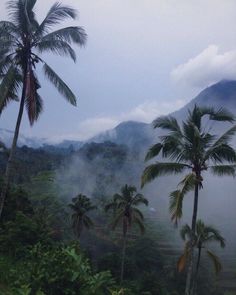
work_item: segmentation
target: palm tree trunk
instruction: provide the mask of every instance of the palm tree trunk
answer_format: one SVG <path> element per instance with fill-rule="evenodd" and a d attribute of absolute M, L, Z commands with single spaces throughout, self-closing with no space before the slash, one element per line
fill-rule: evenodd
<path fill-rule="evenodd" d="M 197 281 L 198 277 L 199 265 L 200 265 L 201 253 L 202 248 L 201 245 L 198 249 L 198 256 L 197 260 L 196 271 L 194 276 L 193 285 L 193 295 L 195 294 Z"/>
<path fill-rule="evenodd" d="M 194 203 L 192 221 L 192 233 L 190 251 L 189 260 L 189 264 L 187 273 L 186 286 L 185 291 L 185 295 L 193 295 L 193 279 L 194 267 L 193 269 L 194 263 L 194 243 L 193 236 L 195 232 L 196 228 L 197 217 L 198 205 L 199 186 L 199 184 L 198 183 L 195 184 L 194 199 Z"/>
<path fill-rule="evenodd" d="M 197 218 L 198 206 L 198 201 L 199 191 L 199 187 L 198 183 L 196 184 L 195 185 L 194 200 L 193 216 L 192 219 L 192 232 L 195 233 L 196 227 Z"/>
<path fill-rule="evenodd" d="M 9 157 L 7 163 L 5 173 L 4 181 L 3 186 L 1 191 L 0 200 L 0 220 L 1 218 L 3 209 L 6 196 L 9 185 L 10 177 L 13 161 L 14 154 L 16 149 L 18 137 L 19 135 L 20 126 L 23 114 L 25 98 L 25 83 L 24 83 L 22 91 L 22 95 L 17 120 L 12 144 Z"/>
<path fill-rule="evenodd" d="M 122 250 L 121 265 L 121 271 L 120 280 L 120 284 L 122 284 L 124 276 L 124 266 L 125 262 L 126 248 L 126 244 L 127 238 L 126 233 L 123 237 L 123 246 Z"/>
<path fill-rule="evenodd" d="M 187 275 L 185 291 L 185 295 L 191 295 L 192 282 L 193 266 L 193 249 L 191 246 L 190 251 L 188 265 Z"/>

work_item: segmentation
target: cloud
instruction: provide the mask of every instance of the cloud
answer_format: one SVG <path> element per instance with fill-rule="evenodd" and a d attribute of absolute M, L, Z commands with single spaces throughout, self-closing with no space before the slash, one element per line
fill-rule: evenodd
<path fill-rule="evenodd" d="M 81 122 L 77 129 L 75 133 L 57 136 L 50 138 L 50 142 L 59 142 L 64 139 L 79 140 L 86 140 L 104 131 L 106 131 L 115 127 L 120 123 L 124 121 L 129 121 L 129 120 L 142 122 L 149 123 L 158 116 L 167 114 L 180 108 L 186 103 L 184 100 L 166 101 L 147 101 L 141 104 L 127 112 L 122 113 L 116 116 L 103 116 L 99 117 L 89 118 Z"/>
<path fill-rule="evenodd" d="M 172 70 L 171 74 L 171 78 L 177 83 L 183 84 L 186 86 L 201 88 L 203 88 L 221 80 L 226 79 L 236 79 L 236 50 L 229 51 L 222 53 L 219 52 L 219 47 L 215 45 L 210 45 L 198 55 L 195 57 L 190 59 L 185 63 L 178 66 Z"/>

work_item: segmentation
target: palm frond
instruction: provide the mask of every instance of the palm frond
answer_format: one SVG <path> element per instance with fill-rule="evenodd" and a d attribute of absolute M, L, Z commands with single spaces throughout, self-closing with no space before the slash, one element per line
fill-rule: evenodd
<path fill-rule="evenodd" d="M 201 129 L 196 126 L 193 122 L 186 121 L 188 122 L 183 122 L 183 133 L 185 140 L 193 146 L 195 150 L 199 150 L 201 142 Z"/>
<path fill-rule="evenodd" d="M 12 65 L 8 70 L 4 76 L 1 82 L 0 87 L 0 114 L 10 101 L 14 100 L 18 100 L 18 91 L 22 81 L 21 76 L 17 68 Z"/>
<path fill-rule="evenodd" d="M 13 36 L 18 35 L 19 37 L 19 30 L 17 26 L 12 22 L 8 21 L 0 21 L 0 34 L 8 32 L 6 33 L 11 34 L 15 35 Z"/>
<path fill-rule="evenodd" d="M 14 66 L 14 62 L 13 62 L 11 54 L 5 55 L 6 54 L 2 54 L 0 60 L 0 79 L 2 79 L 6 74 L 10 67 L 10 66 Z M 1 50 L 0 53 L 1 55 Z"/>
<path fill-rule="evenodd" d="M 40 25 L 37 32 L 37 35 L 41 35 L 48 32 L 51 28 L 51 27 L 56 25 L 69 18 L 74 19 L 77 17 L 77 11 L 74 9 L 70 7 L 66 6 L 64 6 L 58 2 L 56 2 L 50 9 L 42 23 Z"/>
<path fill-rule="evenodd" d="M 218 121 L 227 122 L 233 123 L 235 121 L 235 117 L 234 114 L 227 110 L 228 109 L 222 108 L 217 109 L 219 110 L 214 110 L 210 116 L 210 120 Z"/>
<path fill-rule="evenodd" d="M 190 167 L 189 165 L 182 163 L 175 163 L 169 162 L 171 163 L 165 163 L 157 162 L 157 163 L 150 165 L 147 167 L 145 169 L 142 176 L 141 183 L 141 187 L 142 187 L 149 182 L 150 182 L 156 178 L 164 175 L 175 174 L 183 172 L 185 169 Z"/>
<path fill-rule="evenodd" d="M 191 240 L 192 235 L 192 231 L 191 227 L 187 224 L 186 224 L 181 228 L 180 233 L 180 235 L 183 240 L 186 241 L 186 239 L 189 240 Z"/>
<path fill-rule="evenodd" d="M 231 124 L 234 120 L 235 122 L 235 116 L 230 112 L 224 108 L 215 109 L 214 107 L 203 106 L 199 106 L 195 105 L 193 110 L 194 111 L 190 112 L 189 120 L 193 122 L 199 127 L 199 126 L 198 122 L 197 124 L 195 123 L 203 117 L 208 115 L 210 120 L 219 121 L 230 122 Z"/>
<path fill-rule="evenodd" d="M 233 127 L 228 130 L 216 140 L 217 141 L 213 144 L 213 148 L 215 146 L 217 146 L 228 143 L 232 138 L 235 135 L 236 131 L 236 125 L 233 126 Z"/>
<path fill-rule="evenodd" d="M 2 38 L 0 38 L 0 47 L 1 59 L 4 55 L 8 54 L 13 53 L 15 49 L 15 41 L 8 37 L 6 40 L 3 36 Z"/>
<path fill-rule="evenodd" d="M 35 111 L 36 109 L 35 116 L 35 121 L 37 121 L 40 115 L 43 111 L 43 101 L 41 97 L 37 91 L 36 93 L 36 102 Z"/>
<path fill-rule="evenodd" d="M 175 133 L 171 132 L 171 134 L 170 135 L 162 136 L 160 137 L 162 145 L 162 154 L 163 158 L 170 158 L 171 160 L 178 159 L 183 152 L 184 150 L 182 139 L 182 137 Z"/>
<path fill-rule="evenodd" d="M 214 266 L 215 272 L 217 274 L 222 270 L 222 266 L 218 256 L 217 256 L 212 252 L 209 250 L 207 250 L 207 253 L 212 262 Z"/>
<path fill-rule="evenodd" d="M 142 213 L 139 209 L 135 208 L 132 208 L 132 214 L 141 220 L 144 220 L 144 217 Z"/>
<path fill-rule="evenodd" d="M 10 18 L 12 21 L 21 32 L 22 36 L 25 32 L 27 34 L 29 33 L 31 28 L 35 26 L 35 24 L 37 24 L 35 17 L 35 15 L 33 9 L 36 2 L 35 0 L 29 0 L 25 1 L 19 0 L 20 1 L 11 0 L 7 2 L 7 6 L 9 13 Z"/>
<path fill-rule="evenodd" d="M 201 130 L 201 125 L 202 117 L 205 115 L 209 115 L 209 111 L 213 109 L 208 107 L 204 108 L 202 108 L 198 106 L 195 104 L 193 109 L 188 111 L 187 125 L 191 125 L 196 126 L 199 131 Z"/>
<path fill-rule="evenodd" d="M 225 240 L 223 236 L 221 235 L 220 231 L 211 226 L 205 226 L 204 231 L 206 235 L 206 242 L 210 241 L 210 242 L 212 241 L 220 243 L 221 248 L 224 248 L 225 246 Z"/>
<path fill-rule="evenodd" d="M 69 102 L 73 105 L 75 106 L 76 104 L 76 98 L 72 91 L 70 89 L 60 77 L 53 71 L 51 67 L 50 67 L 45 63 L 43 67 L 45 75 L 49 80 L 57 89 L 67 100 Z"/>
<path fill-rule="evenodd" d="M 226 161 L 230 163 L 235 163 L 236 161 L 236 153 L 235 151 L 230 145 L 226 144 L 219 144 L 221 145 L 214 146 L 207 151 L 204 157 L 204 161 L 208 160 L 212 160 L 215 163 L 223 163 L 223 161 Z"/>
<path fill-rule="evenodd" d="M 137 194 L 133 197 L 132 204 L 136 206 L 140 205 L 144 205 L 148 206 L 148 202 L 149 203 L 147 199 L 141 194 Z"/>
<path fill-rule="evenodd" d="M 177 121 L 174 117 L 170 116 L 166 116 L 164 117 L 160 117 L 154 120 L 153 123 L 152 122 L 154 128 L 160 128 L 168 130 L 174 132 L 178 133 L 180 136 L 182 133 L 180 127 Z"/>
<path fill-rule="evenodd" d="M 71 46 L 66 42 L 62 40 L 53 40 L 45 38 L 43 38 L 35 45 L 36 47 L 41 53 L 46 52 L 51 52 L 57 54 L 61 56 L 67 56 L 71 58 L 75 63 L 76 59 L 76 55 L 75 52 Z"/>
<path fill-rule="evenodd" d="M 87 38 L 87 35 L 82 27 L 75 26 L 71 27 L 73 26 L 69 27 L 68 27 L 57 30 L 44 36 L 41 40 L 47 40 L 56 41 L 58 40 L 63 41 L 69 44 L 75 43 L 81 46 L 84 46 L 86 42 Z"/>
<path fill-rule="evenodd" d="M 184 195 L 191 191 L 195 188 L 195 186 L 199 181 L 197 179 L 195 174 L 193 173 L 189 173 L 191 174 L 186 175 L 183 179 L 179 184 L 179 186 L 183 187 L 181 189 L 182 194 L 184 194 Z"/>
<path fill-rule="evenodd" d="M 236 165 L 217 165 L 215 166 L 211 166 L 209 167 L 211 171 L 214 175 L 221 176 L 222 176 L 226 175 L 235 177 L 236 167 Z"/>
<path fill-rule="evenodd" d="M 31 126 L 36 121 L 39 116 L 39 112 L 43 111 L 42 110 L 42 100 L 37 91 L 40 87 L 38 80 L 32 68 L 30 68 L 27 74 L 26 83 L 26 95 L 25 104 L 26 106 L 29 119 Z"/>
<path fill-rule="evenodd" d="M 187 258 L 188 258 L 185 252 L 179 257 L 177 264 L 177 268 L 178 272 L 182 272 L 185 268 L 187 263 Z"/>
<path fill-rule="evenodd" d="M 118 225 L 123 219 L 123 210 L 120 210 L 116 215 L 112 221 L 111 224 L 112 230 L 115 230 Z"/>
<path fill-rule="evenodd" d="M 6 42 L 10 42 L 11 43 L 7 46 L 10 47 L 9 45 L 13 46 L 12 47 L 18 43 L 19 43 L 19 31 L 17 27 L 11 22 L 7 21 L 0 21 L 0 38 L 1 44 Z"/>
<path fill-rule="evenodd" d="M 153 145 L 149 150 L 147 154 L 146 153 L 145 161 L 147 161 L 159 155 L 160 152 L 163 146 L 161 143 L 156 143 L 158 144 Z"/>
<path fill-rule="evenodd" d="M 137 225 L 142 235 L 143 234 L 145 233 L 145 226 L 143 222 L 143 220 L 136 216 L 134 216 L 133 219 L 133 223 Z"/>
<path fill-rule="evenodd" d="M 190 249 L 188 241 L 185 245 L 184 251 L 183 253 L 178 260 L 177 264 L 177 268 L 178 272 L 182 272 L 185 268 L 187 264 L 189 256 L 189 251 Z"/>
<path fill-rule="evenodd" d="M 179 190 L 176 190 L 170 193 L 170 199 L 169 210 L 171 214 L 171 219 L 176 225 L 178 224 L 178 220 L 181 219 L 183 213 L 182 210 L 183 204 L 183 200 L 185 195 Z"/>

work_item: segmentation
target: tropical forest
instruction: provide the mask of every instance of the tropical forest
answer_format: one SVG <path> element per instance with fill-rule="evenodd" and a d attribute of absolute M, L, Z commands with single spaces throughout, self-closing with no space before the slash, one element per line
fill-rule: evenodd
<path fill-rule="evenodd" d="M 207 28 L 200 33 L 207 37 L 209 23 L 201 9 L 204 5 L 206 17 L 214 12 L 208 7 L 212 0 L 197 4 L 182 0 L 175 4 L 170 0 L 142 1 L 88 1 L 2 0 L 0 4 L 0 218 L 0 295 L 236 295 L 236 239 L 235 226 L 236 194 L 236 54 L 234 50 L 220 54 L 216 45 L 211 45 L 196 57 L 190 58 L 190 46 L 187 39 L 190 33 L 201 39 L 195 25 L 195 13 L 200 15 Z M 165 75 L 165 65 L 175 66 L 171 73 L 178 86 L 170 86 L 160 77 Z M 142 94 L 153 96 L 151 83 L 160 97 L 166 93 L 166 100 L 146 101 Z M 224 6 L 230 23 L 233 0 L 229 7 L 223 2 L 215 5 L 215 14 Z M 181 17 L 189 24 L 179 31 L 176 24 Z M 130 111 L 132 101 L 138 104 L 138 92 L 144 101 Z M 186 85 L 179 89 L 182 78 L 193 86 L 190 91 Z M 165 57 L 154 57 L 153 53 L 158 47 Z M 229 40 L 218 29 L 213 36 Z M 182 101 L 174 99 L 181 95 L 195 98 Z M 177 35 L 183 37 L 184 46 L 175 40 Z M 199 49 L 197 41 L 191 55 Z M 158 38 L 162 29 L 166 37 Z M 146 43 L 146 39 L 152 39 L 153 45 Z M 193 19 L 185 17 L 188 11 Z M 175 41 L 177 52 L 171 45 Z M 156 67 L 156 58 L 161 68 Z M 160 87 L 169 89 L 162 92 Z"/>

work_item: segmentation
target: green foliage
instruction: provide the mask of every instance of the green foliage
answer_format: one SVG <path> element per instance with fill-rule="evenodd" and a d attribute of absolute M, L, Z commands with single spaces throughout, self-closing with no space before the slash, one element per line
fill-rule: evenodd
<path fill-rule="evenodd" d="M 51 244 L 52 240 L 53 232 L 46 214 L 44 214 L 36 209 L 33 209 L 32 203 L 31 203 L 25 190 L 19 187 L 9 193 L 3 213 L 2 223 L 0 225 L 0 252 L 5 253 L 12 256 L 16 258 L 26 254 L 30 247 L 34 245 L 39 242 L 46 244 Z"/>
<path fill-rule="evenodd" d="M 44 246 L 40 244 L 36 244 L 30 251 L 25 261 L 19 263 L 15 266 L 11 265 L 11 269 L 7 275 L 5 273 L 5 283 L 7 282 L 11 288 L 13 294 L 32 294 L 63 295 L 74 295 L 78 294 L 85 295 L 98 295 L 109 294 L 108 288 L 115 288 L 115 282 L 110 273 L 111 272 L 106 271 L 94 274 L 88 260 L 80 251 L 77 244 L 69 246 Z"/>

